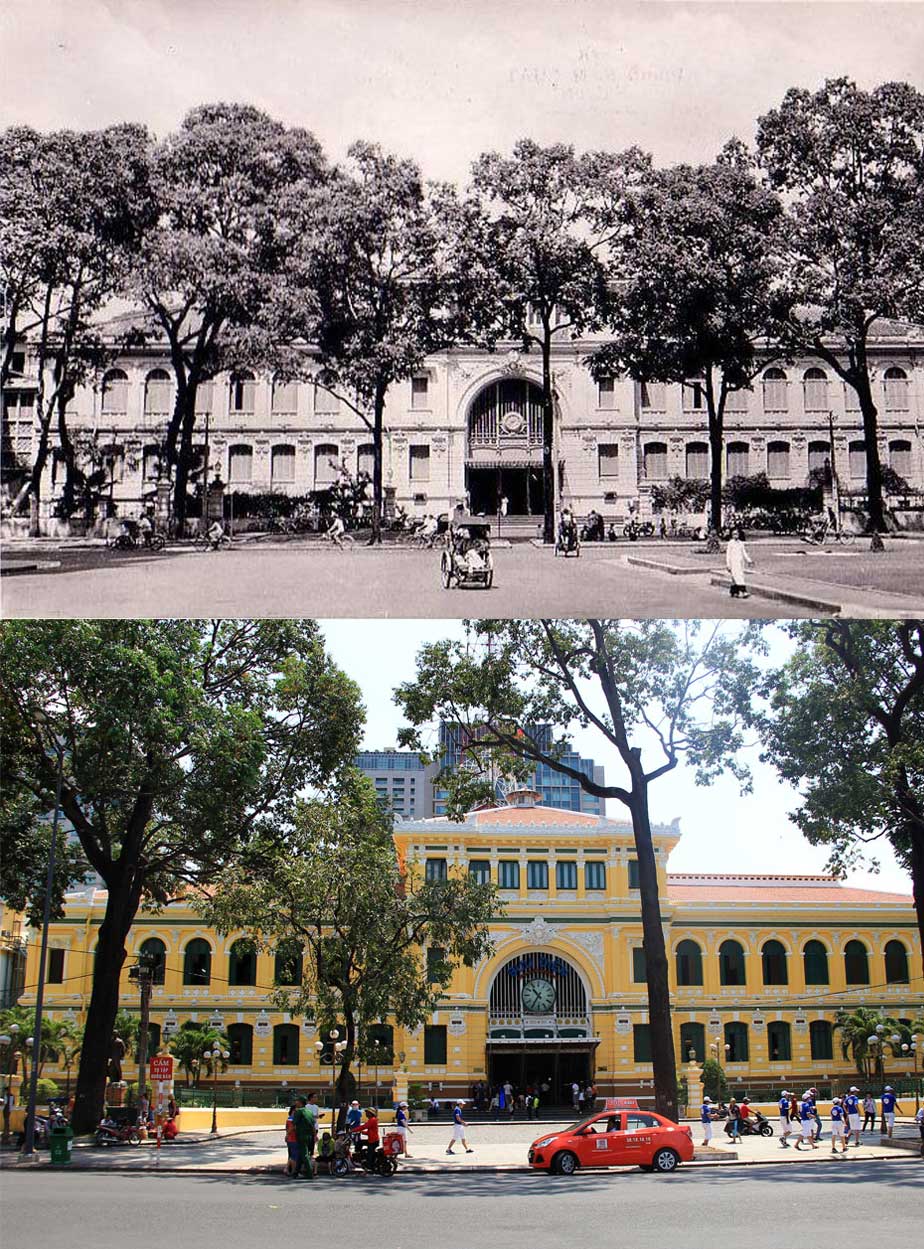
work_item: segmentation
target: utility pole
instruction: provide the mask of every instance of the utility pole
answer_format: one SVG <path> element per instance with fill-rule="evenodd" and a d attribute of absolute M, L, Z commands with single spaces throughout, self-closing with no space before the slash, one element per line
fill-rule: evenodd
<path fill-rule="evenodd" d="M 142 953 L 138 957 L 138 963 L 129 969 L 129 979 L 137 982 L 140 990 L 140 1024 L 137 1056 L 138 1064 L 137 1097 L 139 1105 L 146 1095 L 150 1004 L 155 968 L 155 955 Z"/>

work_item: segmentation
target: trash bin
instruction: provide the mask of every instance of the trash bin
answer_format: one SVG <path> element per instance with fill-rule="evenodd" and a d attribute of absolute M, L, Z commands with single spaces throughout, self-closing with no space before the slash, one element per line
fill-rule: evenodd
<path fill-rule="evenodd" d="M 74 1133 L 69 1123 L 65 1122 L 59 1122 L 52 1125 L 49 1134 L 50 1162 L 54 1166 L 70 1165 L 71 1160 L 72 1144 Z"/>

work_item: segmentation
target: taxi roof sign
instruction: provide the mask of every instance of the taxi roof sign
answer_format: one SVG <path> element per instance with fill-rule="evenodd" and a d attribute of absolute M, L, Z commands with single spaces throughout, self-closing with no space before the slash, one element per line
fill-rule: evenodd
<path fill-rule="evenodd" d="M 604 1110 L 629 1109 L 639 1109 L 637 1098 L 621 1097 L 608 1097 L 604 1099 Z"/>

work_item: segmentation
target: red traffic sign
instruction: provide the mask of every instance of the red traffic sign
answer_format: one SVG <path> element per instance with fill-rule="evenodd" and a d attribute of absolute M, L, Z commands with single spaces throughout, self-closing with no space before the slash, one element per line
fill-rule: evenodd
<path fill-rule="evenodd" d="M 172 1080 L 173 1076 L 174 1060 L 172 1056 L 168 1055 L 156 1055 L 151 1057 L 150 1061 L 149 1070 L 150 1080 L 157 1082 L 164 1082 Z"/>

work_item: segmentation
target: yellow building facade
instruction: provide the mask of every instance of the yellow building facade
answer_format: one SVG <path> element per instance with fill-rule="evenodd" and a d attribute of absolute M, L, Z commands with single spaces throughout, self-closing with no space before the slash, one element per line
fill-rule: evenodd
<path fill-rule="evenodd" d="M 394 1067 L 375 1073 L 383 1086 L 420 1083 L 442 1096 L 467 1093 L 476 1081 L 548 1084 L 550 1101 L 570 1100 L 569 1084 L 593 1079 L 600 1094 L 651 1091 L 645 968 L 634 842 L 627 822 L 539 806 L 533 793 L 521 790 L 503 806 L 472 811 L 462 823 L 440 818 L 395 823 L 397 853 L 433 878 L 465 871 L 497 885 L 504 909 L 492 923 L 493 953 L 473 968 L 459 968 L 431 1021 L 412 1033 L 394 1029 Z M 681 1066 L 718 1054 L 733 1089 L 844 1082 L 855 1070 L 831 1028 L 839 1010 L 865 1006 L 910 1022 L 924 1015 L 923 963 L 910 896 L 845 887 L 830 877 L 670 874 L 667 860 L 681 837 L 678 823 L 653 828 L 665 935 L 669 954 L 676 1052 Z M 184 904 L 174 904 L 157 916 L 140 914 L 131 934 L 128 963 L 144 949 L 159 958 L 151 1010 L 155 1044 L 187 1020 L 219 1022 L 231 1041 L 232 1059 L 220 1082 L 243 1087 L 324 1086 L 331 1074 L 316 1055 L 317 1025 L 279 1013 L 269 1001 L 274 982 L 293 976 L 286 952 L 243 955 L 233 947 L 241 932 L 219 938 Z M 95 933 L 104 912 L 105 894 L 92 888 L 68 898 L 65 918 L 52 926 L 46 1005 L 53 1018 L 81 1018 L 89 1000 Z M 38 942 L 31 941 L 23 1005 L 33 1002 Z M 138 1010 L 138 991 L 125 968 L 121 984 L 120 1005 Z M 890 1075 L 912 1075 L 910 1060 L 886 1060 Z"/>

